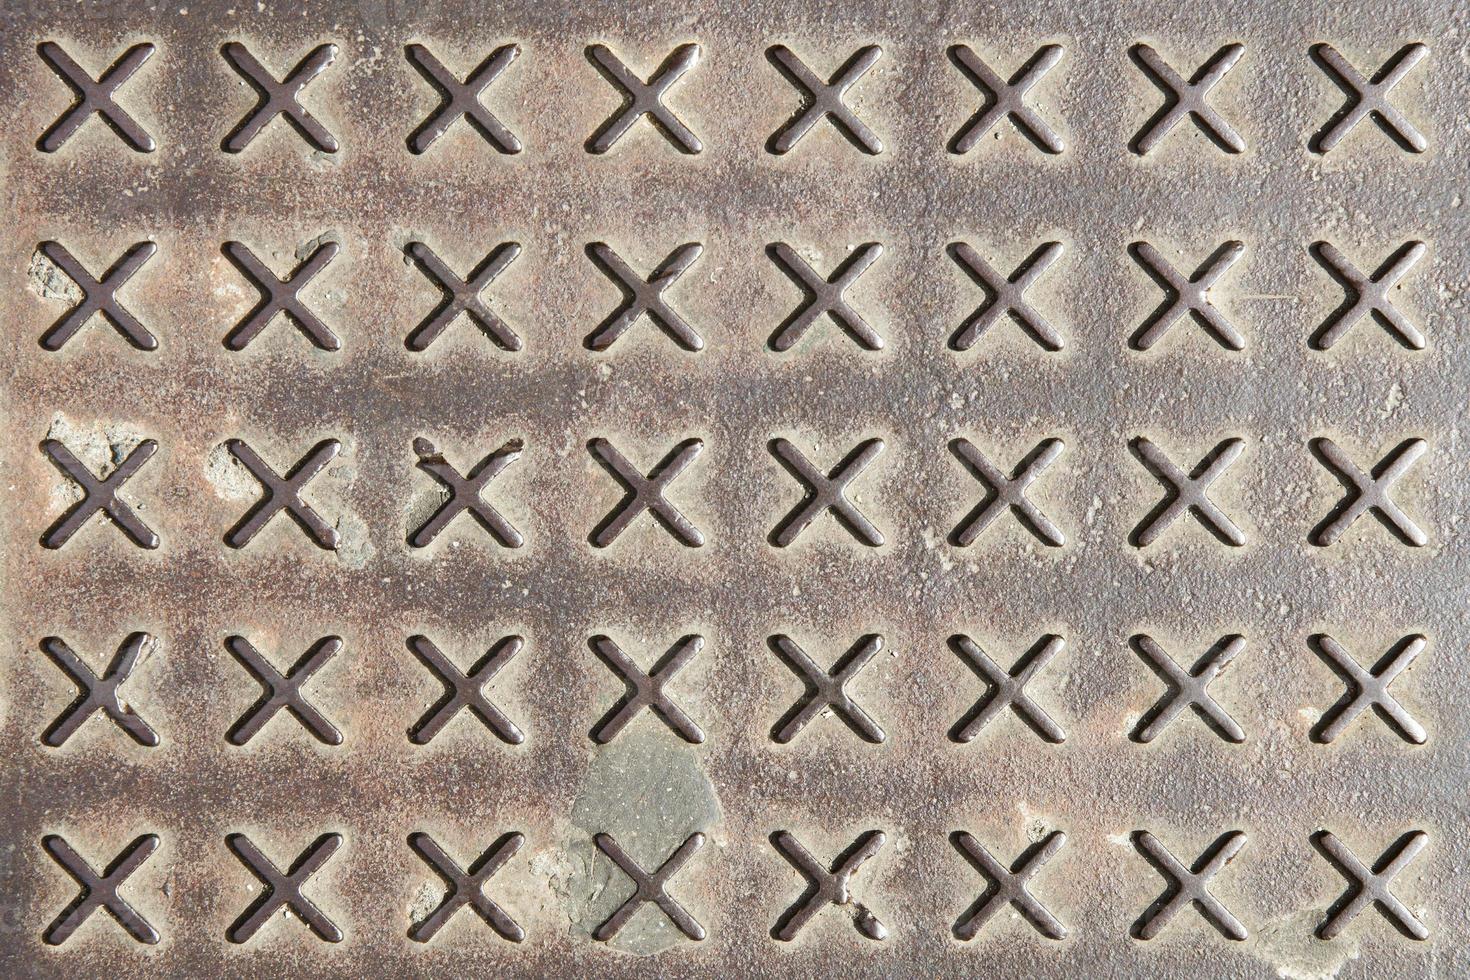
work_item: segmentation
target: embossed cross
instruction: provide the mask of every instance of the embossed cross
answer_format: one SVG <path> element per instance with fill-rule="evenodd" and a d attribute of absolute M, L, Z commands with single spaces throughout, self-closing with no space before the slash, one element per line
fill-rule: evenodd
<path fill-rule="evenodd" d="M 1044 152 L 1058 155 L 1064 148 L 1062 140 L 1025 101 L 1026 92 L 1062 59 L 1062 46 L 1051 44 L 1042 46 L 1008 81 L 1004 80 L 967 46 L 960 43 L 950 49 L 951 59 L 975 86 L 986 90 L 987 104 L 952 138 L 950 150 L 958 154 L 968 153 L 1000 120 L 1008 117 L 1017 130 Z"/>
<path fill-rule="evenodd" d="M 521 833 L 509 833 L 502 836 L 465 870 L 427 833 L 419 832 L 410 835 L 408 841 L 413 850 L 440 876 L 450 889 L 440 904 L 426 917 L 413 923 L 408 935 L 414 942 L 427 943 L 467 904 L 497 933 L 506 940 L 518 943 L 525 939 L 525 931 L 501 906 L 487 896 L 484 891 L 485 884 L 521 849 L 525 838 Z"/>
<path fill-rule="evenodd" d="M 700 635 L 688 635 L 679 639 L 651 669 L 645 672 L 607 635 L 595 635 L 588 641 L 594 653 L 627 684 L 629 691 L 598 723 L 591 732 L 594 741 L 608 743 L 647 707 L 686 742 L 698 744 L 705 740 L 704 732 L 665 692 L 666 684 L 701 651 L 705 640 Z"/>
<path fill-rule="evenodd" d="M 777 154 L 787 154 L 822 118 L 830 119 L 836 129 L 866 154 L 875 155 L 882 152 L 882 143 L 878 136 L 856 116 L 843 97 L 847 90 L 881 58 L 882 50 L 878 45 L 869 45 L 858 50 L 824 83 L 803 61 L 784 45 L 775 45 L 768 50 L 768 57 L 788 81 L 803 92 L 805 104 L 791 120 L 774 133 L 768 142 L 768 151 Z"/>
<path fill-rule="evenodd" d="M 647 510 L 671 535 L 688 547 L 702 547 L 705 536 L 663 495 L 665 488 L 690 465 L 703 449 L 703 442 L 695 437 L 677 444 L 646 477 L 637 469 L 607 439 L 595 438 L 588 442 L 589 453 L 626 489 L 626 497 L 596 528 L 591 537 L 592 544 L 600 548 L 609 546 L 635 518 Z"/>
<path fill-rule="evenodd" d="M 679 246 L 645 279 L 633 270 L 606 243 L 596 242 L 587 246 L 587 255 L 624 293 L 624 302 L 584 341 L 589 349 L 599 351 L 607 350 L 644 315 L 685 350 L 700 351 L 704 345 L 702 337 L 668 304 L 663 295 L 694 263 L 702 253 L 704 246 L 692 242 Z"/>
<path fill-rule="evenodd" d="M 1380 129 L 1402 148 L 1412 153 L 1423 153 L 1428 147 L 1427 139 L 1388 99 L 1389 92 L 1416 65 L 1428 55 L 1429 48 L 1421 43 L 1412 43 L 1402 48 L 1376 72 L 1371 80 L 1367 79 L 1332 46 L 1324 43 L 1312 48 L 1313 58 L 1343 91 L 1349 100 L 1315 137 L 1311 149 L 1323 155 L 1337 145 L 1363 118 L 1371 116 Z"/>
<path fill-rule="evenodd" d="M 1065 347 L 1060 333 L 1025 299 L 1025 292 L 1037 281 L 1062 253 L 1064 247 L 1058 242 L 1044 242 L 1007 277 L 1003 276 L 967 243 L 957 242 L 949 247 L 950 256 L 989 295 L 989 301 L 968 317 L 950 341 L 951 348 L 958 351 L 968 350 L 1003 317 L 1008 316 L 1043 349 L 1055 352 Z"/>
<path fill-rule="evenodd" d="M 1167 488 L 1165 497 L 1133 532 L 1132 543 L 1139 548 L 1145 547 L 1157 540 L 1186 511 L 1222 542 L 1237 547 L 1245 543 L 1245 534 L 1208 496 L 1208 488 L 1244 451 L 1244 439 L 1232 438 L 1223 440 L 1187 474 L 1173 463 L 1165 453 L 1147 438 L 1141 436 L 1132 441 L 1132 448 L 1146 469 Z"/>
<path fill-rule="evenodd" d="M 115 526 L 139 547 L 152 550 L 159 546 L 159 538 L 118 495 L 121 488 L 157 451 L 158 443 L 151 439 L 142 440 L 113 469 L 105 478 L 96 477 L 60 440 L 46 439 L 41 444 L 41 449 L 58 469 L 82 489 L 83 497 L 69 508 L 41 537 L 41 544 L 48 549 L 59 549 L 98 512 L 105 514 Z"/>
<path fill-rule="evenodd" d="M 1209 333 L 1223 347 L 1235 351 L 1244 350 L 1245 338 L 1224 316 L 1209 297 L 1209 292 L 1215 284 L 1243 254 L 1245 247 L 1240 241 L 1228 241 L 1220 246 L 1186 279 L 1150 243 L 1141 241 L 1132 244 L 1131 253 L 1165 293 L 1166 300 L 1148 319 L 1130 341 L 1136 350 L 1147 350 L 1158 342 L 1174 323 L 1187 314 Z"/>
<path fill-rule="evenodd" d="M 1427 543 L 1429 537 L 1390 497 L 1390 489 L 1429 448 L 1423 439 L 1411 438 L 1401 443 L 1387 455 L 1368 474 L 1360 469 L 1331 438 L 1322 437 L 1314 440 L 1312 447 L 1319 460 L 1335 474 L 1349 492 L 1324 521 L 1312 531 L 1312 543 L 1325 547 L 1338 540 L 1347 529 L 1365 513 L 1371 512 L 1405 544 L 1419 548 Z"/>
<path fill-rule="evenodd" d="M 134 839 L 100 874 L 62 837 L 52 834 L 42 838 L 42 848 L 82 887 L 79 895 L 46 930 L 43 940 L 49 945 L 61 945 L 96 911 L 103 909 L 138 942 L 153 945 L 160 942 L 159 932 L 119 894 L 120 887 L 158 848 L 161 839 L 155 834 L 146 834 Z"/>
<path fill-rule="evenodd" d="M 782 830 L 773 834 L 771 840 L 777 851 L 807 879 L 808 887 L 805 894 L 780 917 L 773 932 L 774 938 L 786 942 L 792 941 L 803 927 L 819 912 L 827 906 L 853 906 L 855 926 L 861 934 L 870 939 L 882 941 L 887 935 L 887 927 L 863 904 L 854 901 L 850 893 L 851 879 L 862 864 L 878 852 L 887 839 L 883 833 L 874 829 L 862 835 L 828 867 L 822 864 L 790 832 Z"/>
<path fill-rule="evenodd" d="M 504 350 L 517 351 L 522 350 L 522 342 L 518 335 L 480 299 L 480 295 L 521 253 L 521 245 L 515 242 L 501 243 L 469 272 L 468 279 L 462 279 L 424 243 L 416 241 L 407 246 L 406 251 L 427 278 L 440 288 L 444 296 L 438 307 L 407 336 L 404 346 L 415 352 L 425 351 L 462 313 Z"/>
<path fill-rule="evenodd" d="M 989 494 L 956 528 L 952 536 L 953 543 L 961 547 L 968 546 L 1006 510 L 1010 510 L 1024 527 L 1045 544 L 1052 547 L 1061 547 L 1065 542 L 1064 534 L 1024 495 L 1027 489 L 1045 469 L 1061 455 L 1064 445 L 1060 439 L 1045 439 L 1016 465 L 1009 477 L 985 457 L 974 445 L 964 438 L 957 438 L 950 443 L 951 448 L 976 478 L 986 486 Z"/>
<path fill-rule="evenodd" d="M 243 548 L 282 510 L 321 548 L 334 551 L 340 544 L 340 535 L 336 528 L 326 524 L 311 506 L 300 497 L 304 486 L 341 453 L 341 443 L 334 439 L 327 439 L 320 442 L 283 477 L 278 475 L 257 453 L 241 440 L 232 438 L 225 443 L 226 449 L 257 479 L 264 491 L 263 496 L 225 536 L 225 543 L 233 548 Z"/>
<path fill-rule="evenodd" d="M 1182 910 L 1192 904 L 1209 923 L 1231 940 L 1244 941 L 1248 932 L 1239 921 L 1207 888 L 1208 882 L 1234 858 L 1246 843 L 1246 834 L 1240 831 L 1232 831 L 1222 835 L 1203 853 L 1191 868 L 1187 868 L 1149 831 L 1138 831 L 1134 836 L 1134 845 L 1168 883 L 1166 890 L 1145 912 L 1135 925 L 1135 935 L 1143 940 L 1153 939 Z"/>
<path fill-rule="evenodd" d="M 225 640 L 225 647 L 263 687 L 263 695 L 227 732 L 227 740 L 238 746 L 246 745 L 280 710 L 285 709 L 322 743 L 339 746 L 343 741 L 342 733 L 314 706 L 306 699 L 302 689 L 311 676 L 342 649 L 343 643 L 340 637 L 332 636 L 321 638 L 307 650 L 283 676 L 244 636 L 232 635 Z"/>
<path fill-rule="evenodd" d="M 520 729 L 494 704 L 485 696 L 484 689 L 493 679 L 524 647 L 524 638 L 518 635 L 507 636 L 498 641 L 485 655 L 466 672 L 461 670 L 445 656 L 431 640 L 421 634 L 409 637 L 407 643 L 410 650 L 445 688 L 444 697 L 428 710 L 410 732 L 410 741 L 419 745 L 428 744 L 462 710 L 467 709 L 478 718 L 501 740 L 512 745 L 522 744 L 525 738 Z"/>
<path fill-rule="evenodd" d="M 1148 634 L 1137 634 L 1130 639 L 1135 651 L 1168 684 L 1169 690 L 1140 720 L 1132 735 L 1138 742 L 1151 742 L 1187 708 L 1192 708 L 1206 724 L 1225 740 L 1239 744 L 1246 739 L 1243 729 L 1208 692 L 1209 685 L 1236 657 L 1245 647 L 1245 639 L 1236 633 L 1222 637 L 1187 672 Z"/>
<path fill-rule="evenodd" d="M 1221 47 L 1187 82 L 1148 44 L 1136 44 L 1130 52 L 1136 64 L 1166 96 L 1165 103 L 1134 138 L 1132 150 L 1141 156 L 1151 152 L 1178 123 L 1188 116 L 1207 137 L 1228 153 L 1242 153 L 1246 147 L 1244 141 L 1228 122 L 1207 102 L 1209 92 L 1244 54 L 1244 45 L 1236 43 Z"/>
<path fill-rule="evenodd" d="M 967 743 L 975 739 L 983 728 L 1008 708 L 1046 742 L 1060 743 L 1066 740 L 1066 732 L 1024 691 L 1027 685 L 1066 644 L 1063 638 L 1053 634 L 1043 636 L 1006 671 L 998 665 L 968 636 L 958 634 L 951 638 L 950 644 L 957 654 L 990 688 L 989 695 L 976 703 L 950 734 L 956 742 Z"/>
<path fill-rule="evenodd" d="M 157 350 L 157 340 L 120 302 L 115 293 L 158 251 L 156 243 L 149 241 L 137 242 L 105 272 L 100 281 L 93 277 L 71 254 L 65 247 L 54 241 L 40 243 L 39 249 L 43 255 L 73 281 L 83 294 L 83 299 L 42 335 L 39 342 L 45 350 L 58 351 L 96 314 L 100 314 L 134 348 L 148 351 Z"/>
<path fill-rule="evenodd" d="M 1416 830 L 1403 835 L 1380 856 L 1371 869 L 1360 860 L 1347 845 L 1329 831 L 1321 831 L 1314 840 L 1321 851 L 1349 881 L 1348 889 L 1329 911 L 1328 917 L 1317 930 L 1322 940 L 1332 940 L 1369 905 L 1376 907 L 1385 918 L 1407 936 L 1422 941 L 1429 937 L 1429 929 L 1390 890 L 1390 883 L 1428 843 L 1428 834 Z"/>
<path fill-rule="evenodd" d="M 1428 733 L 1388 691 L 1389 685 L 1414 662 L 1427 645 L 1427 638 L 1419 633 L 1402 638 L 1370 669 L 1364 669 L 1338 641 L 1325 634 L 1316 634 L 1310 640 L 1318 653 L 1347 684 L 1348 690 L 1340 700 L 1322 716 L 1313 732 L 1314 740 L 1327 743 L 1340 736 L 1360 714 L 1371 707 L 1385 722 L 1405 740 L 1417 745 L 1426 743 Z"/>
<path fill-rule="evenodd" d="M 314 49 L 283 79 L 278 81 L 240 42 L 228 42 L 221 50 L 223 57 L 257 92 L 260 101 L 223 141 L 222 148 L 229 153 L 241 153 L 277 114 L 282 116 L 314 150 L 334 154 L 339 148 L 336 138 L 298 101 L 303 89 L 334 62 L 337 52 L 336 44 L 323 44 Z"/>
<path fill-rule="evenodd" d="M 247 941 L 264 925 L 279 913 L 287 911 L 301 920 L 322 940 L 334 943 L 342 941 L 343 933 L 302 891 L 305 882 L 327 862 L 342 843 L 342 835 L 335 833 L 323 834 L 308 847 L 284 874 L 243 832 L 226 836 L 227 845 L 255 876 L 266 886 L 265 890 L 228 929 L 226 936 L 231 943 L 241 944 Z"/>
<path fill-rule="evenodd" d="M 48 636 L 41 640 L 41 649 L 79 688 L 79 696 L 53 723 L 44 733 L 42 742 L 51 747 L 60 747 L 94 714 L 100 711 L 140 745 L 155 747 L 160 744 L 159 736 L 136 712 L 130 702 L 125 705 L 119 697 L 119 688 L 127 681 L 138 662 L 144 648 L 154 639 L 145 632 L 132 632 L 120 645 L 102 677 L 98 677 L 60 637 Z"/>
<path fill-rule="evenodd" d="M 465 475 L 461 475 L 427 439 L 421 437 L 414 439 L 413 448 L 419 459 L 416 467 L 431 476 L 450 492 L 450 497 L 418 528 L 411 533 L 407 542 L 414 548 L 425 548 L 460 514 L 466 512 L 503 547 L 518 548 L 524 544 L 524 538 L 501 514 L 482 499 L 482 494 L 487 484 L 520 457 L 525 444 L 519 439 L 512 439 L 499 449 L 486 456 Z"/>
<path fill-rule="evenodd" d="M 1391 294 L 1399 282 L 1429 250 L 1423 241 L 1407 241 L 1385 260 L 1371 276 L 1366 276 L 1336 247 L 1325 241 L 1318 241 L 1312 248 L 1313 253 L 1347 294 L 1348 300 L 1332 314 L 1312 338 L 1313 346 L 1320 350 L 1330 349 L 1363 317 L 1369 315 L 1406 347 L 1413 350 L 1423 350 L 1426 344 L 1424 334 L 1394 306 Z"/>
<path fill-rule="evenodd" d="M 225 338 L 224 343 L 229 350 L 243 350 L 280 314 L 285 314 L 314 345 L 323 350 L 334 351 L 341 349 L 340 339 L 301 301 L 300 292 L 338 254 L 340 247 L 336 242 L 323 242 L 284 279 L 280 279 L 240 241 L 229 241 L 223 247 L 223 252 L 261 293 L 261 300 Z"/>
<path fill-rule="evenodd" d="M 154 44 L 144 42 L 129 48 L 95 81 L 56 42 L 46 41 L 38 46 L 38 55 L 73 91 L 78 99 L 41 136 L 36 146 L 45 153 L 57 152 L 95 112 L 132 150 L 147 153 L 157 149 L 154 140 L 114 99 L 116 92 L 156 51 Z"/>
<path fill-rule="evenodd" d="M 807 302 L 795 310 L 780 326 L 769 342 L 773 350 L 784 352 L 791 349 L 805 334 L 818 318 L 826 314 L 862 347 L 868 350 L 883 349 L 884 340 L 851 306 L 845 296 L 847 289 L 881 256 L 883 249 L 880 243 L 871 242 L 861 245 L 836 268 L 829 277 L 824 277 L 783 241 L 769 246 L 768 254 L 807 295 Z"/>
<path fill-rule="evenodd" d="M 801 451 L 784 438 L 776 438 L 770 442 L 770 450 L 792 475 L 806 486 L 807 496 L 773 531 L 772 542 L 779 547 L 789 546 L 823 512 L 828 511 L 862 543 L 871 547 L 882 546 L 885 537 L 858 509 L 846 495 L 847 488 L 884 450 L 884 441 L 878 437 L 861 442 L 828 472 L 824 474 L 811 463 Z"/>
<path fill-rule="evenodd" d="M 960 831 L 951 836 L 954 845 L 988 881 L 989 886 L 985 894 L 956 924 L 953 931 L 956 938 L 965 941 L 973 939 L 988 920 L 1007 905 L 1011 905 L 1045 937 L 1058 941 L 1066 937 L 1067 929 L 1027 888 L 1028 883 L 1046 863 L 1050 861 L 1066 842 L 1066 835 L 1060 831 L 1053 831 L 1043 840 L 1026 849 L 1008 869 L 968 832 Z"/>
<path fill-rule="evenodd" d="M 775 727 L 772 738 L 779 743 L 788 743 L 812 721 L 824 712 L 832 712 L 860 737 L 872 743 L 882 743 L 886 738 L 885 732 L 863 708 L 856 703 L 846 691 L 846 686 L 883 648 L 883 638 L 875 633 L 860 637 L 827 671 L 820 668 L 793 639 L 783 633 L 769 637 L 770 645 L 779 658 L 801 677 L 807 688 L 805 696 L 797 701 Z"/>
<path fill-rule="evenodd" d="M 705 834 L 697 832 L 690 835 L 654 873 L 645 872 L 607 833 L 598 833 L 594 839 L 597 847 L 635 883 L 634 893 L 608 918 L 593 931 L 593 939 L 607 941 L 614 937 L 641 906 L 647 903 L 655 904 L 684 935 L 693 940 L 703 940 L 706 935 L 705 929 L 680 903 L 667 893 L 666 884 L 705 842 Z"/>
<path fill-rule="evenodd" d="M 408 147 L 414 154 L 423 154 L 461 117 L 501 154 L 517 154 L 523 149 L 520 141 L 479 101 L 482 94 L 520 54 L 520 47 L 514 43 L 498 47 L 461 81 L 444 66 L 426 46 L 414 43 L 405 48 L 406 59 L 441 95 L 443 102 L 408 138 Z"/>
<path fill-rule="evenodd" d="M 606 45 L 594 44 L 587 49 L 587 55 L 608 81 L 622 90 L 626 97 L 624 106 L 605 122 L 588 141 L 586 147 L 589 152 L 597 154 L 605 153 L 645 114 L 677 149 L 686 154 L 698 154 L 703 148 L 700 140 L 662 101 L 665 94 L 679 79 L 697 64 L 701 51 L 699 44 L 687 43 L 676 48 L 661 64 L 647 82 L 640 79 Z"/>

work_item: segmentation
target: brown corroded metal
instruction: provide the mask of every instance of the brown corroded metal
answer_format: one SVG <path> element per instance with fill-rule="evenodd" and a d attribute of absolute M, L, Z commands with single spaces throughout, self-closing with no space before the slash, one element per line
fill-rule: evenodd
<path fill-rule="evenodd" d="M 23 0 L 0 7 L 0 168 L 6 219 L 0 230 L 0 577 L 0 975 L 702 975 L 1455 976 L 1470 972 L 1465 769 L 1470 763 L 1470 569 L 1463 419 L 1470 384 L 1465 5 L 1429 0 L 1391 4 L 1031 0 L 965 7 L 855 3 L 176 3 Z"/>

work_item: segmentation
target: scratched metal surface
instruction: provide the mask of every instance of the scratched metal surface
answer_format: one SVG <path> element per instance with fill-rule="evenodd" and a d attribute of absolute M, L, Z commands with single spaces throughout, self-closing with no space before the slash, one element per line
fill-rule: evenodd
<path fill-rule="evenodd" d="M 1465 404 L 1467 8 L 1459 4 L 1021 3 L 923 10 L 879 5 L 664 4 L 94 4 L 33 1 L 0 11 L 3 392 L 4 582 L 0 712 L 0 970 L 9 975 L 699 974 L 1397 976 L 1470 972 L 1465 833 L 1467 496 L 1460 428 Z M 253 68 L 272 86 L 323 43 L 337 52 L 298 93 L 309 118 L 251 127 Z M 820 82 L 870 44 L 843 106 L 792 143 L 803 63 Z M 482 118 L 432 139 L 438 64 L 456 81 L 486 62 Z M 131 277 L 76 331 L 71 268 L 97 278 L 127 254 Z M 305 265 L 295 313 L 253 323 L 260 277 Z M 672 55 L 657 112 L 617 132 L 623 62 L 637 90 Z M 651 873 L 682 847 L 662 901 L 615 914 L 634 886 L 607 852 Z M 619 717 L 625 657 L 665 679 L 660 709 Z M 483 286 L 481 306 L 437 330 L 443 269 Z M 825 280 L 847 261 L 843 306 L 805 322 L 803 277 Z M 789 516 L 860 445 L 836 511 Z M 116 99 L 69 131 L 67 69 Z M 465 496 L 492 506 L 425 530 L 448 486 L 475 472 Z M 260 704 L 263 679 L 308 655 L 291 705 Z M 825 870 L 866 855 L 849 879 L 809 889 L 794 840 Z M 313 460 L 275 499 L 298 513 L 261 511 L 262 481 Z M 125 81 L 91 82 L 139 44 L 155 48 Z M 618 323 L 620 270 L 639 280 L 626 296 L 658 314 Z M 310 852 L 307 871 L 268 890 L 251 865 L 289 868 Z M 495 870 L 451 900 L 449 881 L 485 856 Z M 666 496 L 649 513 L 616 511 L 646 481 Z M 967 124 L 1016 84 L 1016 115 Z M 802 657 L 849 679 L 803 683 Z M 444 700 L 453 671 L 466 671 L 465 705 Z M 1017 287 L 980 288 L 991 267 Z"/>

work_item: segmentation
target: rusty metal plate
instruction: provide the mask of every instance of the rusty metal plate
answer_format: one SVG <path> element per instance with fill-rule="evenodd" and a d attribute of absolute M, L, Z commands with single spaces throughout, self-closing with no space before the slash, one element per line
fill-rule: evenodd
<path fill-rule="evenodd" d="M 7 975 L 930 975 L 1452 976 L 1470 972 L 1466 869 L 1467 671 L 1466 289 L 1467 9 L 1461 4 L 1031 2 L 928 10 L 880 5 L 335 3 L 31 3 L 0 11 L 5 225 L 0 234 L 4 517 L 0 971 Z"/>

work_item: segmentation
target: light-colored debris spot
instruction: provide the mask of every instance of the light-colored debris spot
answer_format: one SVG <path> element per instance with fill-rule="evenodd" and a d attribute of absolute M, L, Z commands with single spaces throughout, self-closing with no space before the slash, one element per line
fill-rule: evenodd
<path fill-rule="evenodd" d="M 35 295 L 44 300 L 64 300 L 73 304 L 78 303 L 83 299 L 83 291 L 38 249 L 33 254 L 27 269 L 27 288 Z"/>
<path fill-rule="evenodd" d="M 337 519 L 334 525 L 340 535 L 340 542 L 336 552 L 337 559 L 349 568 L 359 569 L 365 566 L 376 554 L 376 549 L 371 542 L 368 528 L 356 515 L 346 514 Z"/>
<path fill-rule="evenodd" d="M 422 922 L 438 908 L 444 897 L 444 891 L 434 883 L 430 882 L 425 884 L 418 889 L 408 907 L 410 921 L 416 925 Z"/>
<path fill-rule="evenodd" d="M 1285 980 L 1335 980 L 1348 962 L 1358 960 L 1360 953 L 1358 943 L 1348 934 L 1341 935 L 1329 942 L 1320 941 L 1314 933 L 1327 913 L 1322 909 L 1310 909 L 1272 920 L 1255 931 L 1249 942 L 1248 950 L 1275 970 L 1276 976 Z"/>
<path fill-rule="evenodd" d="M 712 837 L 722 818 L 714 787 L 702 767 L 699 753 L 663 727 L 634 723 L 594 757 L 573 807 L 572 823 L 583 832 L 566 845 L 567 860 L 574 869 L 564 885 L 563 897 L 574 936 L 586 938 L 634 892 L 634 882 L 596 848 L 593 839 L 597 833 L 608 833 L 638 865 L 651 874 L 695 831 Z M 656 906 L 647 905 L 639 909 L 607 945 L 612 949 L 647 956 L 689 941 Z M 696 920 L 707 921 L 710 911 L 700 899 L 701 865 L 709 860 L 708 842 L 668 884 L 668 891 Z"/>
<path fill-rule="evenodd" d="M 1399 382 L 1394 382 L 1391 386 L 1378 413 L 1381 418 L 1386 419 L 1393 415 L 1404 401 L 1404 392 Z"/>
<path fill-rule="evenodd" d="M 329 231 L 308 240 L 297 247 L 294 253 L 295 260 L 299 263 L 307 260 L 323 245 L 334 242 L 338 242 L 338 238 L 335 233 Z"/>
<path fill-rule="evenodd" d="M 205 476 L 208 483 L 224 498 L 239 500 L 254 499 L 261 494 L 260 484 L 242 464 L 229 451 L 222 442 L 210 450 L 205 459 Z"/>
<path fill-rule="evenodd" d="M 80 427 L 65 415 L 59 412 L 54 415 L 44 438 L 59 441 L 97 476 L 104 479 L 144 440 L 141 436 L 124 428 L 116 423 L 105 423 L 89 428 Z M 50 496 L 53 505 L 65 507 L 81 499 L 83 495 L 80 487 L 71 479 L 59 479 L 53 486 Z M 137 503 L 135 509 L 143 510 L 143 504 Z"/>

